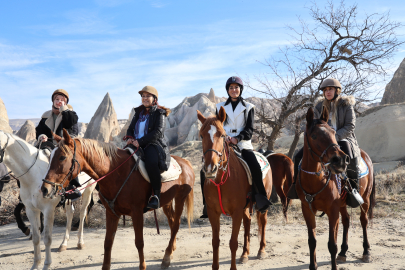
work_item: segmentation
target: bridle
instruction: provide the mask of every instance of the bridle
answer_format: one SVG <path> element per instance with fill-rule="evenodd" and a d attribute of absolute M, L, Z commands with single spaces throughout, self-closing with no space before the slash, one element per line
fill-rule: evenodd
<path fill-rule="evenodd" d="M 80 164 L 76 158 L 76 143 L 74 139 L 73 140 L 74 146 L 74 150 L 72 160 L 72 164 L 69 170 L 69 171 L 64 178 L 62 182 L 62 183 L 59 184 L 54 182 L 49 181 L 45 179 L 41 180 L 45 183 L 47 183 L 53 186 L 53 194 L 51 194 L 51 198 L 53 198 L 57 193 L 59 189 L 60 188 L 61 188 L 61 192 L 60 193 L 63 197 L 66 192 L 66 191 L 64 188 L 65 183 L 68 178 L 70 177 L 70 181 L 72 180 L 74 171 L 75 171 L 75 165 L 77 162 L 78 168 L 78 176 L 81 172 L 81 168 Z"/>
<path fill-rule="evenodd" d="M 16 177 L 11 174 L 13 172 L 11 171 L 2 176 L 0 176 L 0 181 L 8 182 L 10 180 L 2 180 L 5 176 L 9 175 L 15 179 L 15 180 L 19 180 L 18 178 L 22 177 L 23 176 L 29 172 L 30 170 L 35 164 L 38 158 L 40 150 L 38 148 L 37 153 L 34 163 L 30 166 L 26 172 L 21 175 L 17 177 Z M 6 149 L 8 145 L 9 141 L 9 137 L 10 136 L 6 135 L 7 139 L 6 143 L 3 149 L 0 143 L 0 163 L 3 163 L 5 152 Z M 40 148 L 42 141 L 39 146 Z"/>
<path fill-rule="evenodd" d="M 306 200 L 312 213 L 315 215 L 312 208 L 312 203 L 314 199 L 315 196 L 319 194 L 327 187 L 329 182 L 331 178 L 332 173 L 327 169 L 327 165 L 328 167 L 330 163 L 325 163 L 323 162 L 323 158 L 331 147 L 338 147 L 340 150 L 340 146 L 338 144 L 332 143 L 323 151 L 321 155 L 316 154 L 312 149 L 309 143 L 307 131 L 304 134 L 305 139 L 306 137 L 307 146 L 311 154 L 312 159 L 315 161 L 318 161 L 312 156 L 315 155 L 318 157 L 322 167 L 318 172 L 311 172 L 303 170 L 301 166 L 301 171 L 306 172 L 304 173 L 315 175 L 319 177 L 323 171 L 324 173 L 325 171 L 325 175 L 327 175 L 327 180 L 325 184 L 322 188 L 322 189 L 317 192 L 314 194 L 310 194 L 306 192 L 302 186 L 301 179 L 301 175 L 302 174 L 298 173 L 298 180 L 300 187 L 304 194 Z"/>
<path fill-rule="evenodd" d="M 223 139 L 223 147 L 221 152 L 218 151 L 214 149 L 208 149 L 203 153 L 202 160 L 203 165 L 204 163 L 204 158 L 207 152 L 213 152 L 217 154 L 220 158 L 219 162 L 215 165 L 218 167 L 218 170 L 221 169 L 225 171 L 226 171 L 229 163 L 229 159 L 227 159 L 227 162 L 225 166 L 222 165 L 223 161 L 224 161 L 223 158 L 225 156 L 229 156 L 229 145 L 230 144 L 226 143 L 225 139 Z M 202 167 L 204 174 L 206 171 L 205 166 Z"/>

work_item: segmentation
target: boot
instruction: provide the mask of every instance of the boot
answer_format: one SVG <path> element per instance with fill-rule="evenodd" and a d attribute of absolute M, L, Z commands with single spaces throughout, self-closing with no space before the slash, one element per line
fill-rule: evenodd
<path fill-rule="evenodd" d="M 272 204 L 267 198 L 267 197 L 261 194 L 255 194 L 254 197 L 255 197 L 256 205 L 256 210 L 263 214 L 267 211 Z"/>
<path fill-rule="evenodd" d="M 359 174 L 359 158 L 352 158 L 347 168 L 346 174 L 350 181 L 352 188 L 358 188 Z"/>
<path fill-rule="evenodd" d="M 71 199 L 69 200 L 74 201 L 78 199 L 82 196 L 81 192 L 76 188 L 81 187 L 81 185 L 78 180 L 78 177 L 77 177 L 73 179 L 69 182 L 68 188 L 67 186 L 66 191 L 74 189 L 73 193 L 66 193 L 65 198 L 67 199 Z"/>
<path fill-rule="evenodd" d="M 200 217 L 200 219 L 203 219 L 208 218 L 207 209 L 206 205 L 204 203 L 203 212 L 203 213 Z"/>
<path fill-rule="evenodd" d="M 160 190 L 154 190 L 154 195 L 151 196 L 149 200 L 148 205 L 147 204 L 146 208 L 151 209 L 158 209 L 160 206 Z"/>

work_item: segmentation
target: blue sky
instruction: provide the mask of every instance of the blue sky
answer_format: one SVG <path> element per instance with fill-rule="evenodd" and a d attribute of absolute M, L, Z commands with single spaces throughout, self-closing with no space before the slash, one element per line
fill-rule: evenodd
<path fill-rule="evenodd" d="M 173 108 L 185 97 L 214 89 L 217 96 L 225 96 L 224 84 L 228 77 L 237 74 L 244 78 L 266 73 L 266 67 L 257 61 L 263 61 L 273 55 L 279 47 L 288 44 L 290 39 L 285 25 L 298 25 L 297 16 L 308 20 L 308 11 L 305 7 L 310 5 L 311 1 L 262 1 L 257 0 L 229 1 L 225 0 L 205 1 L 94 0 L 88 1 L 0 1 L 0 96 L 6 105 L 9 118 L 38 118 L 51 107 L 50 95 L 57 88 L 67 89 L 71 97 L 70 102 L 79 116 L 79 121 L 86 122 L 90 120 L 106 93 L 109 92 L 119 119 L 127 118 L 131 108 L 140 104 L 140 98 L 137 92 L 145 85 L 153 85 L 158 89 L 160 104 Z M 368 13 L 381 12 L 390 10 L 392 19 L 404 22 L 405 6 L 399 1 L 357 1 L 359 11 Z M 396 68 L 405 56 L 405 51 L 402 47 L 395 57 L 389 80 Z M 257 94 L 247 91 L 246 96 Z M 379 85 L 380 91 L 385 85 Z"/>

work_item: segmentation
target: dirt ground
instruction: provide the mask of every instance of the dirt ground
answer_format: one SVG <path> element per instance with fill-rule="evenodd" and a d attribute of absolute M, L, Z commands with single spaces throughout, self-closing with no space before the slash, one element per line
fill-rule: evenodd
<path fill-rule="evenodd" d="M 286 223 L 281 218 L 269 216 L 266 232 L 266 245 L 267 258 L 260 260 L 255 258 L 259 245 L 256 224 L 252 224 L 251 253 L 249 262 L 244 265 L 238 265 L 238 269 L 309 269 L 309 250 L 307 244 L 307 229 L 297 210 L 297 215 L 292 215 L 290 222 Z M 358 217 L 357 211 L 353 211 L 354 218 L 349 234 L 349 247 L 347 262 L 339 265 L 337 269 L 405 269 L 405 227 L 403 226 L 405 215 L 401 214 L 395 217 L 375 218 L 369 231 L 372 259 L 372 263 L 363 263 L 360 259 L 362 255 L 362 232 Z M 76 232 L 72 233 L 67 251 L 58 254 L 57 250 L 62 240 L 65 229 L 61 226 L 55 226 L 54 230 L 52 248 L 53 269 L 101 269 L 104 252 L 103 248 L 105 229 L 85 228 L 85 250 L 76 249 Z M 208 221 L 201 222 L 195 221 L 189 231 L 187 224 L 182 224 L 177 240 L 177 247 L 170 268 L 174 270 L 187 269 L 211 269 L 212 258 L 211 229 Z M 21 232 L 14 223 L 0 227 L 0 269 L 12 270 L 17 269 L 30 269 L 33 262 L 33 244 Z M 120 226 L 116 235 L 112 256 L 112 269 L 138 269 L 138 254 L 134 244 L 134 233 L 132 227 L 124 227 Z M 149 226 L 144 229 L 145 253 L 147 269 L 160 269 L 160 264 L 170 237 L 170 232 L 168 226 L 161 227 L 161 234 L 157 235 L 156 228 Z M 328 236 L 328 225 L 327 218 L 318 218 L 317 223 L 317 258 L 319 269 L 330 269 L 330 256 L 327 248 Z M 220 269 L 230 269 L 230 252 L 228 244 L 230 238 L 231 228 L 229 219 L 223 218 L 221 224 Z M 242 229 L 238 239 L 240 243 L 237 256 L 242 254 Z M 339 248 L 342 238 L 342 225 L 339 229 Z M 292 209 L 298 210 L 299 204 L 295 203 Z M 41 243 L 43 261 L 44 259 L 44 245 Z"/>

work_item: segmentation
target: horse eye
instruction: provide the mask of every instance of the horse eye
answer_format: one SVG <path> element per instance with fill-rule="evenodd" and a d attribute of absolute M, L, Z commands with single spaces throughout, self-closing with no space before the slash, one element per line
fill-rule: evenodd
<path fill-rule="evenodd" d="M 66 159 L 66 156 L 60 156 L 59 160 L 62 161 Z"/>
<path fill-rule="evenodd" d="M 201 136 L 200 136 L 202 140 L 203 138 L 202 134 Z"/>
<path fill-rule="evenodd" d="M 312 137 L 311 138 L 314 140 L 318 139 L 316 138 L 318 137 L 314 134 L 310 136 Z"/>

